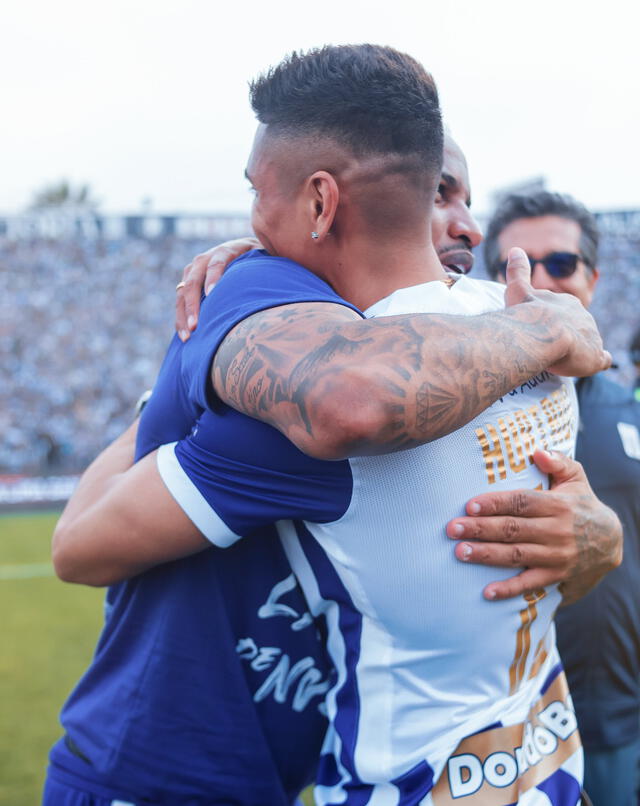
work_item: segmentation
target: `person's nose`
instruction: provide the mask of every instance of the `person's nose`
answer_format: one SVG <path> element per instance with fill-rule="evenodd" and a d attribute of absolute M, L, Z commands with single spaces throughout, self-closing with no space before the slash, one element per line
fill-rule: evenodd
<path fill-rule="evenodd" d="M 450 221 L 449 232 L 449 236 L 455 240 L 463 238 L 468 240 L 473 248 L 481 243 L 483 236 L 479 225 L 469 209 L 464 205 L 460 205 L 460 207 Z"/>

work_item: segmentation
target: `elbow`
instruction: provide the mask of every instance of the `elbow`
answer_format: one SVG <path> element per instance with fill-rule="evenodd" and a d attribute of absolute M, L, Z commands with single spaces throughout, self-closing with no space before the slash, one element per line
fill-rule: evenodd
<path fill-rule="evenodd" d="M 404 433 L 402 412 L 396 404 L 381 398 L 379 390 L 371 389 L 371 385 L 354 382 L 329 394 L 325 394 L 313 409 L 313 416 L 309 418 L 309 424 L 299 440 L 293 440 L 302 451 L 311 457 L 324 460 L 340 460 L 355 456 L 387 453 L 398 449 Z"/>
<path fill-rule="evenodd" d="M 68 526 L 57 526 L 54 532 L 52 543 L 52 562 L 55 574 L 63 582 L 99 587 L 107 586 L 113 582 L 102 569 L 95 569 L 83 561 L 81 554 L 75 544 L 73 528 Z"/>

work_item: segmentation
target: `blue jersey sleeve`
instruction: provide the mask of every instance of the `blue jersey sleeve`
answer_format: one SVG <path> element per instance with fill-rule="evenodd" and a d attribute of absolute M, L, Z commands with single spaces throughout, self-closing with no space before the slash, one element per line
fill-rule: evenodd
<path fill-rule="evenodd" d="M 188 399 L 187 391 L 183 381 L 181 364 L 184 344 L 175 335 L 172 340 L 166 353 L 150 398 L 141 414 L 136 443 L 135 462 L 166 442 L 178 440 L 188 435 L 202 412 L 202 408 Z"/>
<path fill-rule="evenodd" d="M 300 265 L 285 258 L 273 257 L 260 250 L 252 250 L 232 264 L 203 303 L 197 329 L 185 345 L 182 357 L 182 369 L 191 401 L 204 409 L 211 407 L 214 397 L 209 378 L 212 361 L 219 346 L 229 332 L 244 319 L 260 311 L 279 306 L 298 303 L 324 302 L 345 305 L 363 317 L 357 308 L 344 300 L 324 281 Z"/>
<path fill-rule="evenodd" d="M 274 428 L 226 407 L 221 413 L 204 412 L 191 436 L 176 443 L 163 446 L 158 453 L 158 469 L 170 492 L 193 522 L 210 541 L 219 546 L 228 546 L 251 531 L 280 519 L 300 519 L 323 523 L 338 520 L 348 509 L 352 492 L 352 476 L 348 461 L 329 462 L 308 458 Z"/>

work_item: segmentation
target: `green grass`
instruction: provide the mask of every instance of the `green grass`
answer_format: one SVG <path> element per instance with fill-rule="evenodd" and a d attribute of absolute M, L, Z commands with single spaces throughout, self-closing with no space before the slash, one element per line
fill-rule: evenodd
<path fill-rule="evenodd" d="M 61 705 L 89 663 L 102 622 L 103 591 L 61 583 L 54 577 L 50 564 L 50 537 L 57 517 L 56 513 L 0 516 L 0 612 L 2 620 L 0 651 L 0 806 L 36 806 L 40 801 L 49 748 L 62 733 L 57 718 Z M 309 789 L 303 796 L 304 806 L 313 806 Z"/>
<path fill-rule="evenodd" d="M 58 713 L 64 700 L 90 660 L 101 624 L 103 591 L 63 584 L 47 571 L 51 533 L 57 517 L 55 513 L 0 516 L 0 612 L 2 616 L 2 634 L 0 654 L 0 676 L 3 703 L 0 708 L 0 805 L 5 806 L 36 806 L 39 802 L 49 748 L 60 735 Z M 33 578 L 13 578 L 20 572 L 38 574 Z"/>

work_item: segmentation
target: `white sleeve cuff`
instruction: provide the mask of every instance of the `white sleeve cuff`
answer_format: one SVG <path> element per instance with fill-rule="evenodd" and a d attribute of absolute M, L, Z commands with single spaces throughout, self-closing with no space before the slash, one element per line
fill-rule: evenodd
<path fill-rule="evenodd" d="M 224 548 L 230 546 L 242 537 L 233 532 L 229 528 L 209 504 L 181 466 L 175 454 L 175 442 L 160 447 L 157 453 L 157 467 L 163 481 L 171 494 L 189 518 L 205 537 L 216 546 Z"/>

